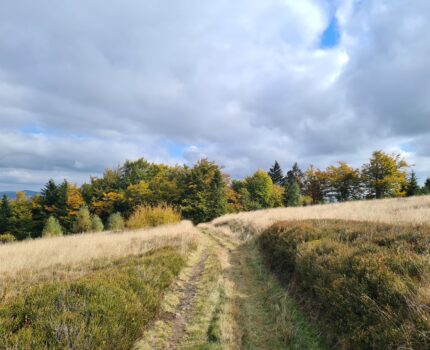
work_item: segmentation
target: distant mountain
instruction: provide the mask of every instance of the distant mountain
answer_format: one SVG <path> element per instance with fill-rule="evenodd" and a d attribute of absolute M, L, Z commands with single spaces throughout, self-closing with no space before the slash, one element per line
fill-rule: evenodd
<path fill-rule="evenodd" d="M 4 197 L 2 196 L 5 195 L 10 199 L 16 199 L 16 192 L 24 192 L 27 196 L 28 197 L 33 197 L 38 194 L 39 194 L 39 192 L 28 190 L 24 190 L 22 191 L 0 191 L 0 197 Z"/>

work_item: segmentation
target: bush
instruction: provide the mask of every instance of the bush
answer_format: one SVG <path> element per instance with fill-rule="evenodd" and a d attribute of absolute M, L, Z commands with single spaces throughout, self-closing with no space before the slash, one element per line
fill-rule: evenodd
<path fill-rule="evenodd" d="M 16 241 L 16 237 L 11 234 L 7 233 L 3 234 L 0 234 L 0 244 L 4 244 L 9 243 Z"/>
<path fill-rule="evenodd" d="M 138 206 L 130 217 L 127 222 L 127 227 L 131 229 L 135 229 L 149 227 L 153 227 L 161 225 L 173 223 L 180 222 L 181 218 L 180 214 L 176 210 L 171 207 L 167 205 L 159 205 L 155 207 L 143 206 Z"/>
<path fill-rule="evenodd" d="M 89 210 L 87 206 L 83 205 L 79 210 L 77 214 L 76 220 L 74 224 L 74 232 L 77 233 L 89 232 L 91 230 L 92 224 Z"/>
<path fill-rule="evenodd" d="M 95 215 L 93 215 L 91 219 L 91 231 L 94 232 L 101 232 L 104 230 L 104 226 L 102 221 L 99 216 Z"/>
<path fill-rule="evenodd" d="M 324 221 L 285 222 L 275 224 L 260 236 L 259 243 L 268 263 L 301 299 L 305 308 L 315 315 L 333 343 L 341 344 L 341 348 L 352 349 L 430 349 L 430 298 L 424 296 L 428 283 L 430 240 L 430 229 L 425 227 L 395 226 L 369 223 L 328 220 Z"/>
<path fill-rule="evenodd" d="M 120 213 L 118 212 L 116 213 L 114 213 L 109 216 L 107 226 L 108 230 L 110 230 L 114 232 L 121 232 L 124 230 L 125 226 L 124 221 Z"/>
<path fill-rule="evenodd" d="M 156 315 L 162 298 L 163 291 L 169 286 L 185 264 L 185 261 L 178 251 L 171 248 L 163 248 L 143 256 L 120 259 L 104 267 L 100 267 L 94 272 L 77 280 L 42 283 L 28 288 L 16 297 L 0 305 L 0 348 L 11 349 L 113 349 L 130 349 L 141 334 L 142 330 Z"/>
<path fill-rule="evenodd" d="M 61 226 L 59 222 L 54 216 L 50 216 L 45 224 L 45 225 L 42 232 L 42 237 L 47 237 L 62 236 L 63 232 Z"/>

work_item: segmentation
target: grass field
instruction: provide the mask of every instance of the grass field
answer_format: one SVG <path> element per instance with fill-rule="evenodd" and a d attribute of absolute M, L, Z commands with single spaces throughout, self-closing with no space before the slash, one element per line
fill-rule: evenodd
<path fill-rule="evenodd" d="M 97 233 L 27 241 L 0 246 L 0 349 L 189 349 L 268 349 L 423 349 L 429 346 L 430 270 L 428 258 L 430 251 L 430 196 L 413 198 L 355 202 L 299 208 L 282 208 L 224 216 L 195 227 L 189 222 L 121 233 Z"/>
<path fill-rule="evenodd" d="M 197 247 L 200 239 L 198 231 L 187 221 L 177 225 L 167 226 L 146 230 L 139 230 L 122 233 L 99 233 L 52 238 L 4 245 L 0 247 L 0 330 L 0 349 L 128 349 L 138 339 L 146 325 L 155 317 L 165 291 L 177 277 L 184 266 L 191 251 Z"/>

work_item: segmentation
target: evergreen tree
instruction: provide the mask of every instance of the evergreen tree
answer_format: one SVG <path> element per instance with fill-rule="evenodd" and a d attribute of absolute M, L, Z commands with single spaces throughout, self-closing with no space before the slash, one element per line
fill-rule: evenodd
<path fill-rule="evenodd" d="M 294 181 L 295 182 L 297 183 L 299 187 L 301 192 L 303 192 L 304 188 L 304 174 L 302 170 L 299 167 L 297 163 L 294 163 L 292 169 L 288 171 L 285 178 L 285 182 L 291 185 Z"/>
<path fill-rule="evenodd" d="M 79 210 L 77 214 L 75 223 L 74 224 L 74 232 L 77 233 L 82 233 L 91 231 L 92 225 L 92 223 L 88 207 L 84 204 Z"/>
<path fill-rule="evenodd" d="M 422 192 L 425 194 L 430 194 L 430 178 L 427 178 L 422 189 Z"/>
<path fill-rule="evenodd" d="M 275 184 L 281 186 L 282 186 L 284 182 L 284 178 L 282 170 L 278 162 L 276 161 L 275 161 L 274 165 L 271 167 L 268 173 L 268 174 L 271 178 L 274 185 Z"/>
<path fill-rule="evenodd" d="M 414 171 L 412 171 L 407 181 L 406 190 L 406 195 L 409 196 L 414 196 L 420 194 L 420 187 L 419 187 L 416 175 Z"/>
<path fill-rule="evenodd" d="M 42 233 L 42 237 L 47 237 L 62 236 L 63 232 L 61 226 L 59 222 L 55 217 L 51 215 L 48 219 L 45 225 Z"/>
<path fill-rule="evenodd" d="M 41 191 L 41 204 L 44 210 L 47 214 L 48 216 L 56 211 L 56 207 L 58 191 L 57 185 L 53 179 L 50 179 L 46 184 L 44 188 Z"/>
<path fill-rule="evenodd" d="M 99 216 L 95 215 L 93 215 L 91 219 L 91 231 L 94 232 L 101 232 L 104 230 L 104 226 L 102 221 Z"/>
<path fill-rule="evenodd" d="M 296 207 L 300 205 L 300 199 L 301 195 L 300 194 L 300 190 L 299 186 L 296 181 L 294 181 L 290 184 L 286 185 L 286 188 L 284 194 L 284 202 L 285 206 L 290 207 Z"/>
<path fill-rule="evenodd" d="M 5 195 L 4 194 L 0 204 L 0 234 L 4 233 L 9 232 L 9 226 L 11 215 L 11 209 L 9 201 L 7 196 Z"/>

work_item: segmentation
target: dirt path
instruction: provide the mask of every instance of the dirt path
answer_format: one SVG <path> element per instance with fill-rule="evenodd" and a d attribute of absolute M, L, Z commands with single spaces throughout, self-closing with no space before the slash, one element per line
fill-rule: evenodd
<path fill-rule="evenodd" d="M 202 229 L 204 243 L 190 259 L 189 265 L 184 271 L 165 299 L 160 318 L 152 324 L 142 338 L 136 345 L 135 350 L 159 349 L 204 350 L 229 349 L 233 350 L 272 349 L 324 349 L 316 332 L 306 319 L 297 309 L 285 291 L 265 268 L 255 243 L 243 241 L 218 229 Z"/>

